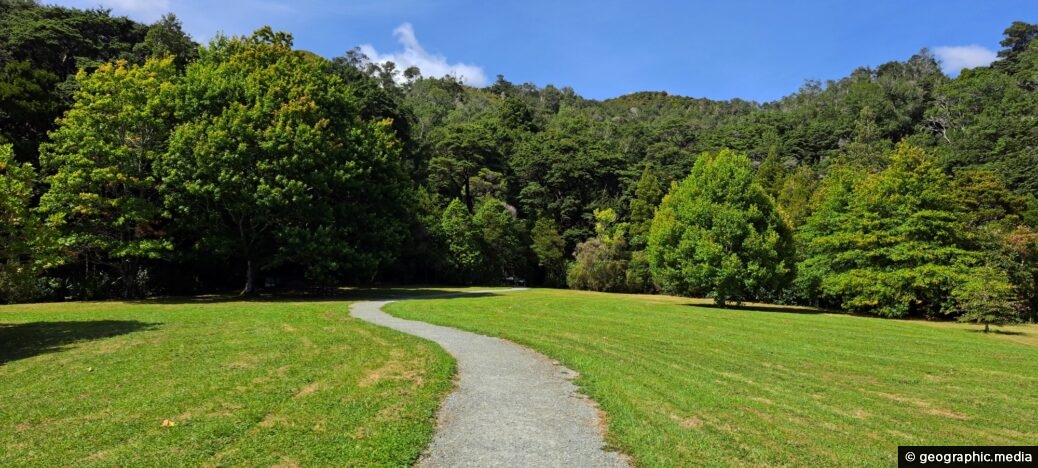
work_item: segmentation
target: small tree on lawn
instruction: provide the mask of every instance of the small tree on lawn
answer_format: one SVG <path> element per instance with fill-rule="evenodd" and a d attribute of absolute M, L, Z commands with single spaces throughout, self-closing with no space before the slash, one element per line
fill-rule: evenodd
<path fill-rule="evenodd" d="M 970 278 L 959 285 L 951 294 L 956 304 L 955 308 L 962 313 L 957 320 L 964 322 L 972 322 L 984 325 L 984 332 L 988 333 L 990 324 L 1002 325 L 1019 321 L 1021 305 L 1013 291 L 1013 287 L 1006 272 L 985 265 L 974 269 Z"/>

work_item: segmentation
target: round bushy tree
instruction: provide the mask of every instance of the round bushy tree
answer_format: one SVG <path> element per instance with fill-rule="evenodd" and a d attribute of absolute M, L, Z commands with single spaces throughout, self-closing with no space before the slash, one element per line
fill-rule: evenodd
<path fill-rule="evenodd" d="M 710 296 L 720 305 L 730 301 L 773 299 L 792 274 L 793 241 L 789 230 L 777 212 L 772 200 L 755 180 L 750 160 L 744 155 L 724 150 L 718 153 L 704 153 L 697 160 L 690 175 L 680 184 L 672 186 L 656 213 L 650 230 L 647 253 L 652 277 L 662 292 L 688 296 Z"/>
<path fill-rule="evenodd" d="M 264 28 L 247 38 L 218 38 L 200 52 L 199 60 L 188 67 L 178 94 L 177 113 L 185 119 L 171 135 L 168 154 L 157 165 L 167 206 L 199 251 L 238 260 L 246 272 L 245 294 L 254 291 L 254 270 L 288 264 L 302 266 L 311 278 L 328 282 L 341 278 L 367 279 L 395 258 L 406 233 L 410 185 L 401 167 L 400 148 L 388 121 L 364 122 L 348 85 L 335 74 L 330 62 L 311 53 L 292 49 L 291 36 Z"/>

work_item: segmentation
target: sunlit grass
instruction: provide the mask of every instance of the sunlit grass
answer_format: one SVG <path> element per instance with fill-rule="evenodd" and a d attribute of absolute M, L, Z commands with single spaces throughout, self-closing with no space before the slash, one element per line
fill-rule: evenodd
<path fill-rule="evenodd" d="M 398 466 L 413 463 L 432 436 L 435 411 L 450 388 L 454 361 L 435 345 L 350 318 L 347 302 L 221 301 L 217 299 L 166 302 L 45 304 L 0 307 L 0 466 L 93 464 L 127 466 L 216 465 Z"/>
<path fill-rule="evenodd" d="M 399 302 L 386 308 L 394 315 L 462 328 L 519 342 L 557 359 L 582 374 L 577 383 L 602 406 L 609 418 L 609 440 L 644 466 L 674 466 L 732 464 L 810 466 L 896 465 L 897 445 L 990 444 L 1038 444 L 1038 347 L 1036 326 L 1014 327 L 1015 334 L 982 334 L 976 326 L 899 321 L 780 308 L 769 311 L 718 309 L 685 299 L 656 296 L 629 296 L 554 290 L 533 290 L 491 297 Z"/>

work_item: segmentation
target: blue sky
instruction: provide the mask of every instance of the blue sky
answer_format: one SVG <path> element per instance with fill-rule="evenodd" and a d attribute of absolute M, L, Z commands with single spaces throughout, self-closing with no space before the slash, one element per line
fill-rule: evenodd
<path fill-rule="evenodd" d="M 824 80 L 845 77 L 855 68 L 906 59 L 924 47 L 934 50 L 952 74 L 960 67 L 988 63 L 998 49 L 1002 31 L 1014 20 L 1038 23 L 1038 2 L 1031 0 L 996 0 L 746 1 L 638 1 L 350 0 L 247 0 L 228 2 L 193 0 L 62 0 L 52 2 L 81 8 L 101 5 L 140 21 L 151 22 L 167 11 L 174 12 L 197 42 L 205 42 L 216 33 L 246 34 L 265 24 L 293 33 L 297 46 L 332 58 L 361 45 L 370 57 L 417 64 L 426 76 L 453 72 L 474 85 L 490 84 L 498 73 L 515 83 L 530 82 L 540 85 L 570 86 L 586 98 L 603 99 L 638 91 L 663 91 L 684 96 L 769 101 L 794 92 L 808 79 Z"/>

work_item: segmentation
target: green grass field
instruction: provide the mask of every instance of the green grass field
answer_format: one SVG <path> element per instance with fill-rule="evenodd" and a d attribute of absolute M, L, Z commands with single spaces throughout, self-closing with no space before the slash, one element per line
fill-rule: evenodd
<path fill-rule="evenodd" d="M 1038 444 L 1038 326 L 1009 328 L 1013 334 L 982 334 L 972 325 L 899 321 L 842 315 L 808 313 L 804 310 L 722 310 L 684 299 L 653 296 L 629 296 L 554 290 L 534 290 L 489 297 L 398 302 L 386 307 L 394 315 L 500 336 L 531 347 L 581 373 L 578 383 L 609 414 L 609 441 L 644 466 L 723 465 L 855 466 L 896 465 L 897 445 L 979 444 L 988 445 Z"/>
<path fill-rule="evenodd" d="M 239 465 L 398 466 L 411 464 L 431 438 L 435 412 L 452 385 L 453 360 L 435 345 L 349 318 L 347 302 L 186 301 L 178 302 L 40 304 L 0 306 L 0 466 L 114 465 L 119 466 Z"/>

